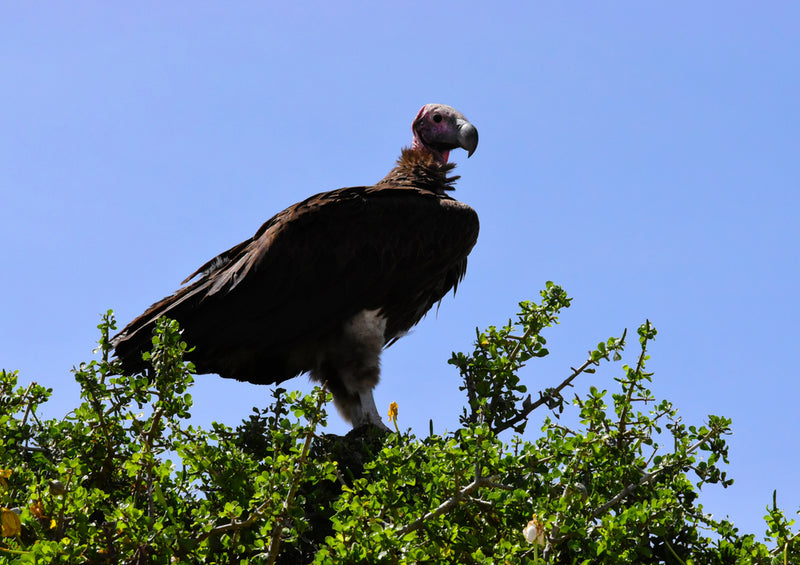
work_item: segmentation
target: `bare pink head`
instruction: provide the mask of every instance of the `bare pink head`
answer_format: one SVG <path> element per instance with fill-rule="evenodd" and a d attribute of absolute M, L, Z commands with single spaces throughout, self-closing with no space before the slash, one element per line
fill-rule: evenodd
<path fill-rule="evenodd" d="M 412 149 L 423 149 L 432 154 L 437 161 L 443 164 L 448 162 L 450 150 L 461 147 L 468 152 L 468 156 L 472 155 L 478 144 L 478 133 L 476 128 L 459 112 L 450 106 L 439 104 L 427 104 L 421 108 L 412 125 L 413 136 Z"/>

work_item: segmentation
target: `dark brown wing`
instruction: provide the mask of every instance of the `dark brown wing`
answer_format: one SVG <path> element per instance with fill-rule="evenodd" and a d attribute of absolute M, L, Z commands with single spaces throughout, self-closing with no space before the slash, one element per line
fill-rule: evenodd
<path fill-rule="evenodd" d="M 200 373 L 210 372 L 256 383 L 281 382 L 311 368 L 308 364 L 309 353 L 352 316 L 364 309 L 380 309 L 387 318 L 387 336 L 391 338 L 409 329 L 464 276 L 467 256 L 478 238 L 478 217 L 470 207 L 453 199 L 415 188 L 388 188 L 383 186 L 347 188 L 316 195 L 283 211 L 262 226 L 254 237 L 228 250 L 201 267 L 198 279 L 157 303 L 115 337 L 116 353 L 130 368 L 141 369 L 140 354 L 149 348 L 153 324 L 161 315 L 177 319 L 184 330 L 184 339 L 197 349 L 190 355 Z"/>

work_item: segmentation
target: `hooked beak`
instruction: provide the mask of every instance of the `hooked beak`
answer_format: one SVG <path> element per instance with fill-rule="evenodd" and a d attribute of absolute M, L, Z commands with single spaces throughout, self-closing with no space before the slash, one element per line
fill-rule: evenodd
<path fill-rule="evenodd" d="M 457 138 L 459 146 L 467 151 L 469 157 L 474 153 L 478 145 L 478 130 L 470 123 L 465 119 L 461 118 L 457 120 L 458 133 Z"/>

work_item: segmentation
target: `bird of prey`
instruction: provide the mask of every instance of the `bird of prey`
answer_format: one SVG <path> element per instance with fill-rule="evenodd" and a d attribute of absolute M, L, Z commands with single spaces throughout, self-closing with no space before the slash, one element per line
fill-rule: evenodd
<path fill-rule="evenodd" d="M 479 222 L 475 210 L 448 195 L 459 176 L 450 176 L 455 164 L 448 162 L 450 151 L 461 147 L 471 156 L 478 144 L 478 131 L 460 112 L 444 104 L 426 104 L 412 122 L 413 141 L 403 149 L 395 167 L 376 185 L 351 187 L 316 194 L 280 212 L 263 224 L 254 236 L 209 260 L 183 282 L 179 290 L 151 306 L 113 338 L 115 353 L 129 372 L 147 370 L 142 354 L 149 349 L 155 320 L 163 316 L 179 321 L 185 342 L 194 349 L 186 355 L 198 371 L 258 384 L 280 383 L 307 371 L 314 381 L 326 382 L 341 416 L 355 427 L 367 424 L 383 426 L 371 392 L 379 381 L 381 351 L 408 331 L 464 277 L 468 255 L 477 241 Z"/>

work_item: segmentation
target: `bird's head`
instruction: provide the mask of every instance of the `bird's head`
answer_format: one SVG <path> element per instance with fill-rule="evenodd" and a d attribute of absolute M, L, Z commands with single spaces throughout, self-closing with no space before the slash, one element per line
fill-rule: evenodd
<path fill-rule="evenodd" d="M 421 108 L 412 125 L 413 135 L 412 149 L 423 149 L 431 153 L 437 161 L 444 164 L 448 161 L 450 149 L 463 148 L 468 152 L 468 156 L 472 155 L 478 144 L 478 131 L 462 114 L 452 107 L 441 104 L 427 104 Z"/>

